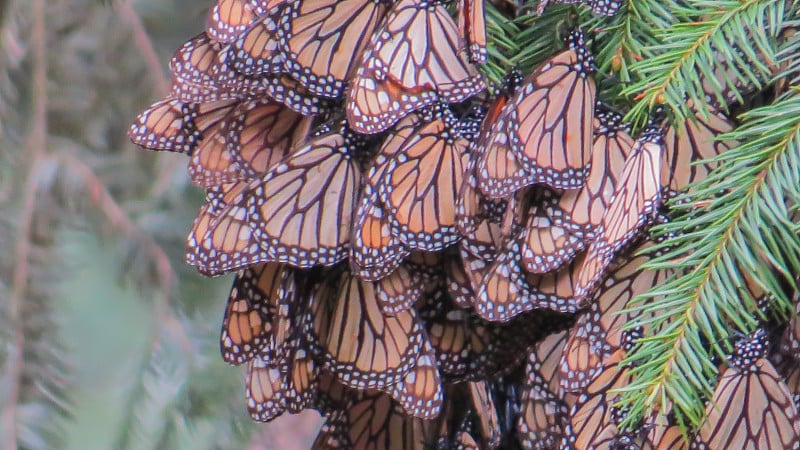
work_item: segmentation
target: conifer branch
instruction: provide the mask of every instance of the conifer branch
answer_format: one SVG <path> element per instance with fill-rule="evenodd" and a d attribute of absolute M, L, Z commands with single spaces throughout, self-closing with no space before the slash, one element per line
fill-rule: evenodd
<path fill-rule="evenodd" d="M 736 99 L 741 100 L 744 93 L 763 87 L 774 71 L 776 37 L 785 27 L 789 8 L 784 0 L 713 1 L 693 0 L 686 5 L 675 1 L 665 2 L 667 8 L 681 14 L 680 20 L 669 27 L 655 32 L 659 44 L 643 49 L 652 55 L 633 64 L 630 70 L 636 74 L 636 81 L 623 90 L 623 94 L 635 97 L 637 101 L 627 116 L 637 127 L 649 121 L 650 113 L 656 106 L 666 105 L 679 121 L 694 114 L 687 105 L 687 98 L 700 108 L 703 115 L 709 114 L 705 94 L 712 94 L 718 104 L 726 105 L 728 100 L 724 94 L 727 90 Z"/>
<path fill-rule="evenodd" d="M 636 379 L 627 387 L 623 402 L 632 411 L 625 424 L 632 427 L 643 417 L 655 410 L 666 411 L 672 408 L 680 423 L 698 426 L 704 415 L 703 397 L 711 394 L 717 372 L 715 358 L 724 358 L 731 349 L 732 337 L 737 333 L 747 334 L 756 327 L 761 316 L 757 301 L 766 296 L 775 315 L 785 319 L 792 309 L 791 295 L 783 289 L 787 284 L 796 290 L 794 274 L 800 273 L 800 237 L 791 215 L 800 203 L 800 123 L 800 93 L 794 90 L 774 103 L 742 114 L 743 126 L 718 138 L 742 144 L 717 157 L 721 166 L 671 206 L 677 215 L 672 222 L 654 228 L 655 235 L 679 234 L 667 243 L 672 249 L 649 263 L 652 269 L 678 269 L 682 274 L 651 290 L 646 297 L 664 296 L 662 300 L 648 303 L 637 298 L 632 309 L 635 317 L 657 317 L 647 325 L 654 331 L 627 358 L 635 365 Z M 629 326 L 645 325 L 635 318 Z"/>

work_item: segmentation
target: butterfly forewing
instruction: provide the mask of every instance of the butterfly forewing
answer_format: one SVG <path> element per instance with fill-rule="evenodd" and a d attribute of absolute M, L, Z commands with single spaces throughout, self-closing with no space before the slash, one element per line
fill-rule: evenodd
<path fill-rule="evenodd" d="M 362 53 L 387 9 L 385 2 L 374 0 L 323 0 L 314 2 L 294 0 L 285 16 L 282 23 L 285 58 L 285 70 L 296 79 L 314 95 L 335 98 L 341 97 L 348 81 L 355 75 Z"/>

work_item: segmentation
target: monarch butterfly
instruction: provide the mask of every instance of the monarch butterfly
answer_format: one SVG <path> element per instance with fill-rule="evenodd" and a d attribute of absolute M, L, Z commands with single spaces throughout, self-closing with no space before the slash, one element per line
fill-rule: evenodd
<path fill-rule="evenodd" d="M 252 180 L 240 194 L 233 197 L 218 217 L 208 223 L 207 228 L 203 233 L 195 233 L 200 239 L 189 239 L 188 248 L 203 257 L 194 263 L 204 273 L 220 273 L 251 264 L 270 261 L 286 263 L 303 268 L 319 265 L 331 266 L 347 257 L 350 231 L 350 218 L 356 202 L 361 172 L 354 158 L 362 142 L 342 125 L 335 130 L 313 139 L 306 144 L 295 149 L 282 161 L 274 166 L 260 179 Z"/>
<path fill-rule="evenodd" d="M 270 340 L 282 281 L 287 275 L 286 265 L 271 263 L 252 266 L 238 272 L 232 286 L 223 320 L 220 342 L 222 358 L 229 364 L 239 365 L 254 358 Z"/>
<path fill-rule="evenodd" d="M 330 104 L 327 100 L 311 94 L 294 79 L 284 74 L 272 76 L 250 77 L 240 74 L 226 64 L 218 64 L 213 67 L 214 76 L 220 86 L 220 91 L 235 98 L 248 98 L 268 96 L 274 100 L 283 104 L 296 112 L 305 116 L 312 116 L 329 110 Z"/>
<path fill-rule="evenodd" d="M 327 415 L 329 426 L 323 426 L 323 431 L 326 431 L 325 442 L 316 444 L 314 448 L 325 449 L 384 450 L 424 450 L 423 446 L 432 432 L 428 421 L 407 416 L 387 394 L 375 390 L 355 391 L 347 389 L 345 394 L 347 399 L 344 406 Z"/>
<path fill-rule="evenodd" d="M 441 250 L 455 243 L 459 239 L 455 225 L 455 211 L 456 197 L 461 187 L 464 168 L 467 162 L 467 142 L 452 131 L 454 124 L 448 120 L 446 114 L 422 125 L 408 137 L 396 154 L 386 160 L 378 190 L 379 196 L 391 218 L 400 240 L 410 248 L 432 252 Z"/>
<path fill-rule="evenodd" d="M 401 381 L 416 364 L 424 345 L 425 336 L 414 309 L 403 310 L 392 316 L 386 316 L 380 309 L 373 282 L 359 281 L 346 271 L 339 280 L 336 290 L 332 291 L 330 284 L 322 287 L 323 292 L 316 295 L 310 305 L 313 334 L 320 345 L 324 359 L 329 367 L 345 385 L 356 388 L 385 388 Z"/>
<path fill-rule="evenodd" d="M 188 154 L 192 154 L 196 148 L 204 139 L 211 138 L 218 130 L 217 124 L 236 104 L 231 101 L 224 101 L 198 104 L 181 102 L 171 96 L 167 97 L 153 104 L 139 114 L 134 122 L 128 130 L 128 137 L 134 143 L 148 149 Z"/>
<path fill-rule="evenodd" d="M 465 415 L 460 426 L 457 427 L 452 433 L 446 429 L 440 432 L 440 437 L 437 443 L 436 450 L 478 450 L 481 448 L 478 443 L 476 438 L 472 434 L 473 425 L 469 415 Z"/>
<path fill-rule="evenodd" d="M 587 240 L 594 237 L 595 229 L 600 225 L 619 177 L 622 173 L 625 161 L 634 144 L 632 139 L 627 132 L 628 126 L 621 123 L 622 116 L 601 106 L 594 120 L 594 139 L 590 169 L 585 184 L 579 189 L 564 191 L 558 194 L 550 194 L 550 190 L 545 190 L 540 193 L 546 199 L 536 209 L 547 217 L 544 221 L 537 213 L 529 215 L 527 239 L 522 244 L 522 260 L 525 268 L 532 273 L 546 273 L 557 269 L 572 259 L 577 252 L 583 249 Z"/>
<path fill-rule="evenodd" d="M 502 433 L 497 407 L 491 388 L 490 383 L 486 381 L 468 382 L 472 402 L 472 406 L 477 418 L 477 426 L 479 430 L 479 435 L 483 444 L 483 448 L 490 449 L 494 449 L 498 447 L 502 438 Z"/>
<path fill-rule="evenodd" d="M 589 246 L 586 257 L 579 271 L 575 288 L 576 298 L 585 299 L 601 280 L 616 254 L 633 240 L 644 226 L 654 218 L 656 210 L 660 206 L 662 189 L 661 181 L 664 147 L 664 139 L 660 131 L 649 127 L 640 136 L 626 161 L 620 180 L 608 207 L 602 219 L 595 239 Z"/>
<path fill-rule="evenodd" d="M 492 224 L 499 224 L 500 218 L 507 208 L 507 201 L 503 199 L 488 199 L 482 195 L 479 185 L 479 180 L 476 173 L 479 162 L 483 159 L 486 147 L 484 142 L 485 136 L 498 118 L 501 111 L 520 76 L 515 70 L 508 76 L 504 84 L 504 93 L 496 98 L 482 119 L 476 138 L 472 142 L 469 147 L 469 158 L 465 170 L 465 178 L 461 185 L 456 204 L 456 223 L 459 232 L 467 242 L 487 242 L 486 235 L 493 235 Z M 479 255 L 485 251 L 480 248 L 472 248 L 474 254 Z M 494 255 L 494 248 L 488 248 L 484 250 Z"/>
<path fill-rule="evenodd" d="M 569 336 L 560 367 L 561 389 L 566 392 L 580 392 L 603 369 L 606 359 L 623 346 L 624 326 L 631 318 L 630 314 L 620 314 L 624 309 L 630 307 L 631 300 L 645 293 L 651 288 L 664 282 L 673 272 L 668 270 L 649 270 L 640 268 L 649 259 L 648 255 L 637 256 L 618 264 L 592 301 L 588 310 L 579 317 Z M 651 244 L 646 243 L 630 254 L 637 254 Z"/>
<path fill-rule="evenodd" d="M 442 288 L 442 277 L 437 266 L 441 264 L 438 255 L 426 253 L 413 253 L 390 274 L 375 283 L 375 290 L 381 309 L 385 314 L 392 315 L 410 308 L 425 294 L 431 293 L 438 289 Z"/>
<path fill-rule="evenodd" d="M 271 74 L 275 75 L 283 72 L 284 55 L 280 48 L 279 27 L 281 19 L 288 13 L 288 4 L 287 0 L 271 2 L 261 15 L 233 40 L 228 48 L 219 55 L 220 59 L 241 75 L 252 76 Z"/>
<path fill-rule="evenodd" d="M 644 425 L 651 428 L 647 438 L 652 442 L 654 450 L 689 450 L 689 445 L 679 426 L 667 422 L 663 415 L 659 414 L 653 421 L 661 421 L 666 423 L 657 423 Z"/>
<path fill-rule="evenodd" d="M 523 80 L 522 74 L 517 70 L 512 70 L 506 76 L 499 93 L 491 105 L 481 125 L 479 133 L 472 150 L 473 168 L 469 171 L 476 179 L 473 183 L 476 189 L 480 184 L 480 191 L 491 199 L 499 199 L 508 197 L 510 192 L 514 192 L 525 185 L 520 181 L 524 176 L 521 166 L 511 148 L 511 139 L 508 133 L 508 124 L 510 111 L 509 102 Z"/>
<path fill-rule="evenodd" d="M 193 223 L 192 228 L 186 240 L 186 250 L 185 259 L 186 263 L 195 266 L 204 274 L 210 276 L 226 273 L 210 260 L 214 250 L 209 247 L 211 241 L 224 242 L 226 246 L 248 252 L 253 251 L 245 248 L 249 246 L 249 232 L 235 233 L 230 228 L 217 228 L 213 226 L 220 218 L 223 211 L 233 204 L 242 201 L 243 195 L 247 187 L 248 182 L 239 182 L 214 187 L 207 190 L 207 202 L 202 205 Z M 212 241 L 207 240 L 207 235 Z"/>
<path fill-rule="evenodd" d="M 353 273 L 360 278 L 366 280 L 379 280 L 393 273 L 410 251 L 393 231 L 389 216 L 381 206 L 377 192 L 372 190 L 369 186 L 365 186 L 355 216 L 355 221 L 351 238 L 351 245 L 350 266 Z"/>
<path fill-rule="evenodd" d="M 348 438 L 346 434 L 347 428 L 347 423 L 345 414 L 343 410 L 337 410 L 337 411 L 326 414 L 326 420 L 322 425 L 316 439 L 312 445 L 312 450 L 333 450 L 349 448 Z"/>
<path fill-rule="evenodd" d="M 495 258 L 495 253 L 499 233 L 499 223 L 487 221 L 482 224 L 481 233 L 476 235 L 476 240 L 469 240 L 463 237 L 458 248 L 460 268 L 450 267 L 447 272 L 449 283 L 458 283 L 458 285 L 450 287 L 456 301 L 460 303 L 469 301 L 469 307 L 473 307 L 476 301 L 476 295 L 480 290 L 484 278 Z M 469 282 L 468 286 L 464 281 Z"/>
<path fill-rule="evenodd" d="M 435 418 L 439 414 L 443 401 L 443 391 L 442 382 L 436 362 L 436 355 L 430 343 L 425 340 L 425 344 L 415 366 L 407 373 L 403 379 L 391 386 L 389 393 L 406 413 L 412 416 L 427 419 Z"/>
<path fill-rule="evenodd" d="M 301 116 L 283 105 L 269 100 L 258 100 L 239 103 L 219 124 L 219 131 L 209 139 L 205 140 L 192 156 L 189 165 L 189 172 L 193 182 L 204 187 L 250 180 L 263 175 L 268 169 L 285 157 L 291 147 L 302 140 L 308 135 L 312 120 Z"/>
<path fill-rule="evenodd" d="M 574 404 L 574 396 L 568 394 L 563 397 L 559 395 L 559 385 L 558 366 L 566 342 L 567 334 L 566 330 L 548 336 L 536 345 L 533 351 L 529 355 L 525 370 L 525 383 L 522 389 L 522 412 L 517 423 L 517 428 L 522 442 L 525 448 L 538 450 L 555 449 L 563 436 L 563 428 L 568 417 L 569 408 Z"/>
<path fill-rule="evenodd" d="M 447 103 L 459 103 L 483 90 L 485 85 L 476 69 L 467 62 L 462 55 L 457 27 L 442 4 L 425 0 L 400 0 L 394 6 L 380 30 L 376 33 L 363 57 L 346 102 L 347 119 L 355 131 L 368 134 L 377 133 L 387 129 L 407 114 L 439 101 Z"/>
<path fill-rule="evenodd" d="M 177 100 L 194 103 L 202 103 L 229 100 L 243 100 L 260 98 L 266 95 L 278 102 L 282 103 L 300 114 L 308 116 L 318 114 L 327 108 L 327 103 L 318 97 L 311 95 L 294 80 L 287 75 L 261 76 L 250 76 L 240 73 L 227 62 L 229 49 L 225 49 L 218 43 L 213 42 L 205 33 L 201 33 L 188 41 L 177 51 L 170 62 L 170 67 L 173 73 L 172 94 Z"/>
<path fill-rule="evenodd" d="M 177 99 L 182 101 L 200 103 L 215 101 L 237 99 L 233 95 L 220 89 L 219 84 L 214 75 L 214 69 L 219 63 L 219 53 L 224 48 L 222 44 L 214 41 L 204 32 L 191 38 L 175 51 L 169 63 L 169 67 L 172 74 L 172 84 L 171 93 Z"/>
<path fill-rule="evenodd" d="M 318 367 L 308 351 L 299 344 L 294 344 L 288 359 L 281 358 L 276 360 L 255 358 L 249 362 L 247 369 L 246 395 L 248 411 L 253 419 L 260 422 L 267 422 L 280 415 L 287 410 L 293 413 L 299 412 L 311 402 L 316 392 L 317 386 L 316 382 Z"/>
<path fill-rule="evenodd" d="M 361 56 L 375 29 L 387 11 L 387 2 L 380 0 L 329 0 L 310 2 L 295 0 L 289 4 L 289 9 L 283 16 L 281 24 L 282 30 L 281 40 L 285 59 L 285 70 L 302 84 L 311 94 L 326 97 L 337 98 L 341 97 L 348 81 L 354 76 Z"/>
<path fill-rule="evenodd" d="M 368 171 L 356 213 L 351 239 L 352 245 L 350 264 L 354 274 L 365 280 L 375 280 L 380 279 L 391 273 L 409 253 L 409 249 L 399 240 L 399 236 L 393 233 L 391 219 L 380 201 L 378 190 L 386 168 L 386 162 L 400 151 L 406 141 L 414 132 L 422 121 L 418 114 L 410 114 L 398 122 L 382 144 Z"/>
<path fill-rule="evenodd" d="M 562 313 L 574 313 L 585 306 L 585 300 L 577 301 L 574 297 L 574 281 L 577 269 L 583 263 L 585 255 L 581 252 L 571 264 L 563 267 L 559 271 L 545 274 L 526 274 L 520 264 L 520 242 L 524 240 L 527 231 L 524 227 L 516 226 L 510 240 L 484 276 L 483 283 L 476 297 L 476 312 L 483 318 L 490 321 L 507 321 L 524 312 L 532 310 L 547 310 Z"/>
<path fill-rule="evenodd" d="M 555 4 L 584 4 L 590 6 L 592 9 L 594 14 L 608 16 L 616 15 L 624 2 L 621 0 L 555 0 Z M 542 15 L 545 9 L 553 0 L 540 0 L 537 6 L 537 14 Z"/>
<path fill-rule="evenodd" d="M 259 0 L 218 0 L 210 10 L 206 22 L 206 33 L 213 39 L 219 42 L 232 42 L 239 35 L 246 30 L 262 11 L 260 6 L 270 2 Z"/>
<path fill-rule="evenodd" d="M 238 166 L 234 161 L 231 153 L 226 144 L 223 130 L 224 120 L 215 126 L 215 130 L 208 138 L 203 140 L 191 156 L 188 168 L 192 182 L 201 187 L 211 188 L 217 186 L 234 183 L 246 180 Z M 231 112 L 226 117 L 230 117 Z"/>
<path fill-rule="evenodd" d="M 546 315 L 513 321 L 503 324 L 497 324 L 481 320 L 474 312 L 454 307 L 450 298 L 439 290 L 434 296 L 426 298 L 419 310 L 430 340 L 436 351 L 438 364 L 444 378 L 449 382 L 482 380 L 509 372 L 518 366 L 525 356 L 528 346 L 555 327 L 563 326 L 564 322 L 557 318 Z"/>
<path fill-rule="evenodd" d="M 377 281 L 375 289 L 377 298 L 382 311 L 386 314 L 393 315 L 398 312 L 409 309 L 421 296 L 425 287 L 424 284 L 424 278 L 415 268 L 411 267 L 407 264 L 402 264 L 389 275 Z"/>
<path fill-rule="evenodd" d="M 631 432 L 622 432 L 618 427 L 628 412 L 614 405 L 620 397 L 619 389 L 627 385 L 631 379 L 630 368 L 621 364 L 624 354 L 624 350 L 618 350 L 608 359 L 608 363 L 586 388 L 571 409 L 561 448 L 596 449 L 619 448 L 633 448 L 652 449 L 652 443 L 648 440 L 645 429 L 641 427 Z"/>
<path fill-rule="evenodd" d="M 467 309 L 472 308 L 474 304 L 475 289 L 482 280 L 481 274 L 475 273 L 471 270 L 467 271 L 461 255 L 457 254 L 447 256 L 444 264 L 445 280 L 448 292 L 455 305 L 460 308 Z"/>
<path fill-rule="evenodd" d="M 665 195 L 671 197 L 686 189 L 688 183 L 695 183 L 704 180 L 718 163 L 712 160 L 717 156 L 730 148 L 735 143 L 716 140 L 716 136 L 732 130 L 733 126 L 725 116 L 718 112 L 714 112 L 707 117 L 697 114 L 667 128 L 664 137 L 665 149 L 663 156 L 661 183 L 666 190 Z M 693 109 L 693 104 L 689 100 L 688 105 Z"/>
<path fill-rule="evenodd" d="M 592 146 L 591 136 L 595 102 L 596 86 L 590 75 L 594 65 L 593 58 L 585 47 L 584 34 L 579 30 L 574 30 L 568 38 L 569 49 L 549 59 L 524 80 L 502 112 L 487 138 L 487 148 L 479 172 L 483 192 L 491 198 L 510 196 L 515 190 L 539 182 L 558 189 L 574 189 L 582 186 L 588 173 Z"/>
<path fill-rule="evenodd" d="M 735 343 L 734 351 L 706 409 L 706 418 L 692 444 L 692 448 L 706 449 L 725 448 L 796 448 L 800 443 L 800 418 L 791 393 L 773 366 L 766 358 L 768 348 L 767 333 L 761 328 Z"/>
<path fill-rule="evenodd" d="M 488 60 L 488 53 L 486 45 L 485 0 L 460 0 L 460 6 L 458 11 L 459 27 L 463 32 L 469 45 L 468 49 L 469 61 L 476 64 L 485 64 Z"/>

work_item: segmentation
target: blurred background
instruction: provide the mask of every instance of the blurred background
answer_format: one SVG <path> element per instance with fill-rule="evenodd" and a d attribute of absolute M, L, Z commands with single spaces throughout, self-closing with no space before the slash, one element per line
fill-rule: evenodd
<path fill-rule="evenodd" d="M 314 412 L 282 417 L 268 425 L 252 423 L 245 409 L 243 371 L 222 363 L 218 347 L 219 329 L 231 278 L 205 279 L 183 262 L 183 241 L 204 194 L 189 183 L 185 156 L 144 151 L 130 144 L 125 133 L 137 113 L 166 94 L 169 87 L 168 61 L 174 49 L 202 30 L 210 0 L 0 0 L 0 449 L 44 449 L 308 449 L 322 420 Z"/>

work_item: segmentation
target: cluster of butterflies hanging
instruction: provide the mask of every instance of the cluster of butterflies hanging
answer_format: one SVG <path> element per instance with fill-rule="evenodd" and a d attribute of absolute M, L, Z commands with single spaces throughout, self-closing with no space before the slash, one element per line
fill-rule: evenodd
<path fill-rule="evenodd" d="M 315 449 L 672 448 L 728 448 L 746 441 L 781 449 L 799 445 L 800 422 L 793 397 L 800 389 L 795 357 L 800 356 L 791 325 L 777 363 L 763 331 L 741 341 L 727 366 L 707 410 L 709 418 L 695 436 L 683 436 L 667 410 L 632 430 L 618 427 L 627 413 L 614 405 L 632 373 L 621 361 L 645 330 L 624 330 L 626 302 L 667 278 L 670 272 L 639 270 L 648 257 L 632 255 L 653 244 L 646 230 L 653 222 L 670 220 L 663 201 L 707 175 L 714 163 L 691 164 L 715 156 L 732 145 L 713 139 L 733 126 L 722 112 L 673 124 L 658 120 L 634 138 L 619 114 L 597 100 L 593 60 L 580 29 L 569 33 L 561 50 L 524 78 L 513 72 L 493 96 L 476 66 L 487 61 L 483 0 L 460 0 L 457 22 L 440 0 L 218 0 L 210 11 L 207 29 L 184 44 L 171 59 L 172 92 L 142 113 L 130 129 L 131 140 L 144 147 L 188 154 L 191 179 L 208 193 L 187 240 L 187 261 L 208 276 L 236 272 L 223 321 L 221 343 L 224 361 L 247 367 L 246 395 L 248 412 L 259 422 L 312 407 L 326 416 Z M 616 0 L 586 0 L 597 14 L 614 14 L 621 4 Z"/>

